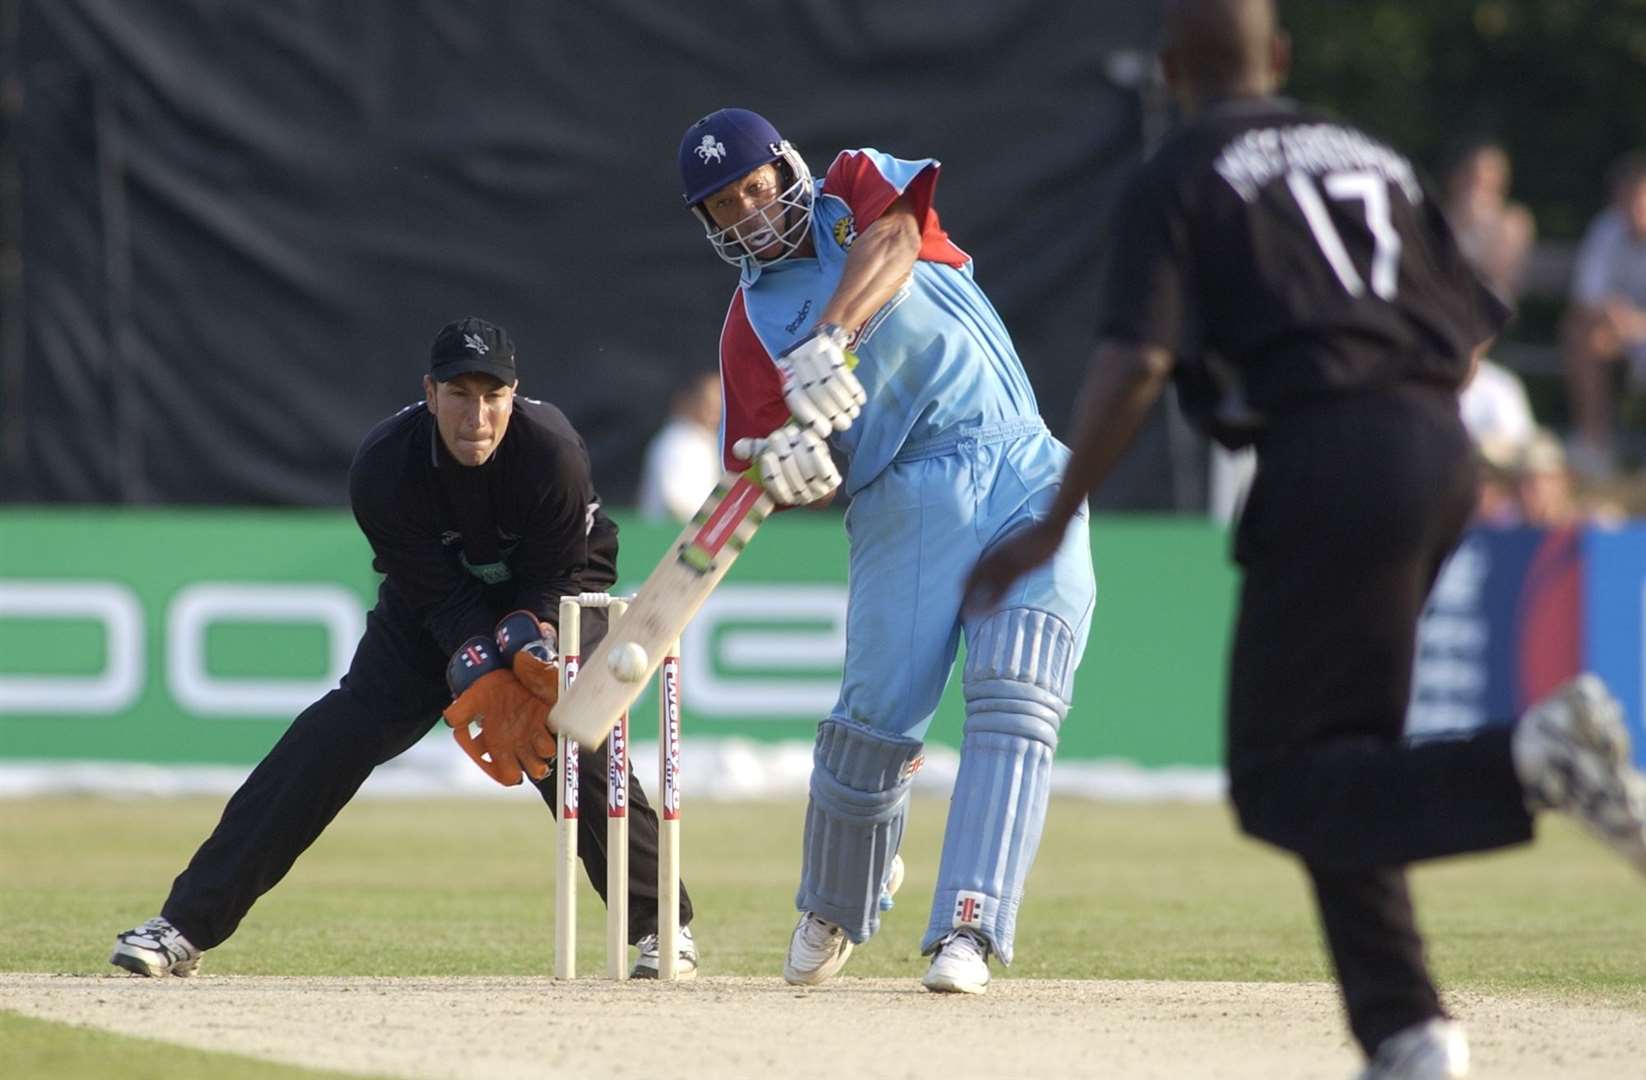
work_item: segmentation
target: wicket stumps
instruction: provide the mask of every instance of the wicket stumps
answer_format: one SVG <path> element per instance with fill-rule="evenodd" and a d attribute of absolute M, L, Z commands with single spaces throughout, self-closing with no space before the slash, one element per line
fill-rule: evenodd
<path fill-rule="evenodd" d="M 658 905 L 659 980 L 677 978 L 679 953 L 680 697 L 679 641 L 670 645 L 658 669 L 659 708 Z M 625 712 L 608 737 L 607 888 L 607 977 L 620 980 L 628 977 L 628 835 L 629 717 Z M 559 782 L 556 799 L 558 822 L 555 931 L 555 977 L 565 979 L 576 978 L 579 747 L 576 742 L 563 735 L 558 736 Z M 581 656 L 581 615 L 584 608 L 604 608 L 609 612 L 607 634 L 613 632 L 632 599 L 603 593 L 584 593 L 560 599 L 561 693 L 576 679 Z"/>

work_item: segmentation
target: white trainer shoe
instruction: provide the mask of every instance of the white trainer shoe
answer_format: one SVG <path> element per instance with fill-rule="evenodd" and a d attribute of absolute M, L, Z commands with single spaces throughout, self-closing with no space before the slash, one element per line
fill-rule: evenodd
<path fill-rule="evenodd" d="M 795 985 L 817 985 L 836 975 L 844 965 L 855 946 L 838 925 L 809 912 L 802 915 L 793 932 L 783 972 L 786 982 Z M 894 855 L 878 900 L 880 911 L 889 911 L 894 905 L 893 898 L 905 879 L 905 868 L 900 855 Z"/>
<path fill-rule="evenodd" d="M 940 943 L 922 983 L 931 992 L 981 994 L 986 991 L 991 977 L 987 960 L 991 949 L 983 938 L 970 929 L 962 928 L 951 933 Z"/>
<path fill-rule="evenodd" d="M 1646 779 L 1630 765 L 1629 745 L 1621 708 L 1598 677 L 1586 673 L 1569 682 L 1527 711 L 1515 731 L 1511 743 L 1512 759 L 1530 810 L 1556 809 L 1572 814 L 1591 832 L 1611 846 L 1642 873 L 1646 875 Z"/>
<path fill-rule="evenodd" d="M 1433 1019 L 1407 1028 L 1385 1039 L 1360 1075 L 1358 1080 L 1450 1080 L 1468 1076 L 1470 1061 L 1469 1047 L 1464 1030 L 1457 1022 L 1445 1019 Z"/>
<path fill-rule="evenodd" d="M 792 935 L 783 973 L 784 979 L 792 985 L 817 985 L 836 975 L 844 965 L 855 946 L 839 926 L 807 912 L 802 915 Z"/>
<path fill-rule="evenodd" d="M 894 906 L 894 897 L 905 880 L 905 867 L 900 855 L 894 855 L 889 868 L 888 877 L 878 900 L 878 906 L 882 912 L 891 910 Z"/>
<path fill-rule="evenodd" d="M 164 917 L 154 917 L 140 926 L 118 934 L 116 947 L 109 960 L 112 964 L 139 975 L 150 977 L 176 976 L 191 977 L 198 973 L 202 951 L 194 946 Z"/>
<path fill-rule="evenodd" d="M 642 936 L 638 943 L 638 957 L 629 976 L 635 979 L 659 979 L 660 949 L 659 934 L 653 933 Z M 690 927 L 685 925 L 679 929 L 678 954 L 675 977 L 679 980 L 690 980 L 696 977 L 698 966 L 698 956 Z"/>

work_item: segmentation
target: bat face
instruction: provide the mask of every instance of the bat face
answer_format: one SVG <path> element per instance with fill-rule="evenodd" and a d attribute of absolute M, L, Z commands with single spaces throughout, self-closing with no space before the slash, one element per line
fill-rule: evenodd
<path fill-rule="evenodd" d="M 595 652 L 583 658 L 579 678 L 564 691 L 550 718 L 551 728 L 590 748 L 596 747 L 643 690 L 672 643 L 676 641 L 772 509 L 774 503 L 758 482 L 745 473 L 728 473 L 642 585 L 623 616 L 613 622 Z M 630 642 L 640 645 L 651 662 L 643 677 L 629 682 L 616 679 L 606 661 L 612 650 Z"/>

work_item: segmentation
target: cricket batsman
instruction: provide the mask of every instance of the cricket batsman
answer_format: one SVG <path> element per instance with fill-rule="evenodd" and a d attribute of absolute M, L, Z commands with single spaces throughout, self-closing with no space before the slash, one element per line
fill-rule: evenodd
<path fill-rule="evenodd" d="M 845 520 L 850 543 L 846 657 L 840 698 L 817 730 L 794 929 L 783 975 L 793 985 L 815 985 L 832 977 L 879 926 L 880 899 L 901 884 L 900 841 L 927 731 L 964 636 L 966 721 L 931 915 L 921 946 L 932 959 L 922 983 L 935 992 L 984 993 L 991 955 L 1010 963 L 1017 912 L 1042 833 L 1054 753 L 1093 612 L 1095 585 L 1084 507 L 1053 559 L 985 609 L 962 610 L 963 590 L 970 568 L 1000 540 L 1043 517 L 1055 497 L 1069 450 L 1049 434 L 1007 330 L 973 276 L 972 259 L 948 237 L 932 204 L 941 165 L 934 159 L 903 160 L 873 149 L 844 150 L 816 183 L 804 159 L 764 117 L 727 107 L 690 125 L 678 150 L 684 199 L 716 251 L 739 275 L 720 337 L 720 362 L 725 404 L 721 451 L 729 469 L 754 465 L 777 503 L 796 506 L 830 498 L 841 483 L 852 499 Z"/>

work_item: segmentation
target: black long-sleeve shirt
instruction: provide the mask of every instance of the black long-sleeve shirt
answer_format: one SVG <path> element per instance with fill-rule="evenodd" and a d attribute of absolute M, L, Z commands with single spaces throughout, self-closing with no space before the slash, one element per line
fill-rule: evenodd
<path fill-rule="evenodd" d="M 1281 98 L 1252 98 L 1215 103 L 1165 141 L 1128 181 L 1112 215 L 1098 336 L 1166 348 L 1179 357 L 1179 382 L 1196 377 L 1206 356 L 1220 357 L 1243 386 L 1244 401 L 1262 415 L 1278 416 L 1310 398 L 1414 380 L 1456 387 L 1467 377 L 1472 349 L 1499 330 L 1509 314 L 1463 258 L 1439 206 L 1405 157 L 1352 125 Z"/>
<path fill-rule="evenodd" d="M 508 430 L 492 457 L 483 465 L 468 468 L 453 460 L 436 433 L 434 420 L 424 403 L 409 406 L 378 424 L 361 444 L 350 470 L 350 498 L 356 520 L 374 550 L 373 568 L 384 575 L 382 590 L 395 596 L 400 608 L 413 611 L 447 654 L 473 635 L 491 633 L 500 615 L 522 607 L 557 625 L 559 596 L 607 589 L 616 581 L 617 527 L 600 509 L 585 443 L 561 411 L 550 404 L 517 396 Z"/>

